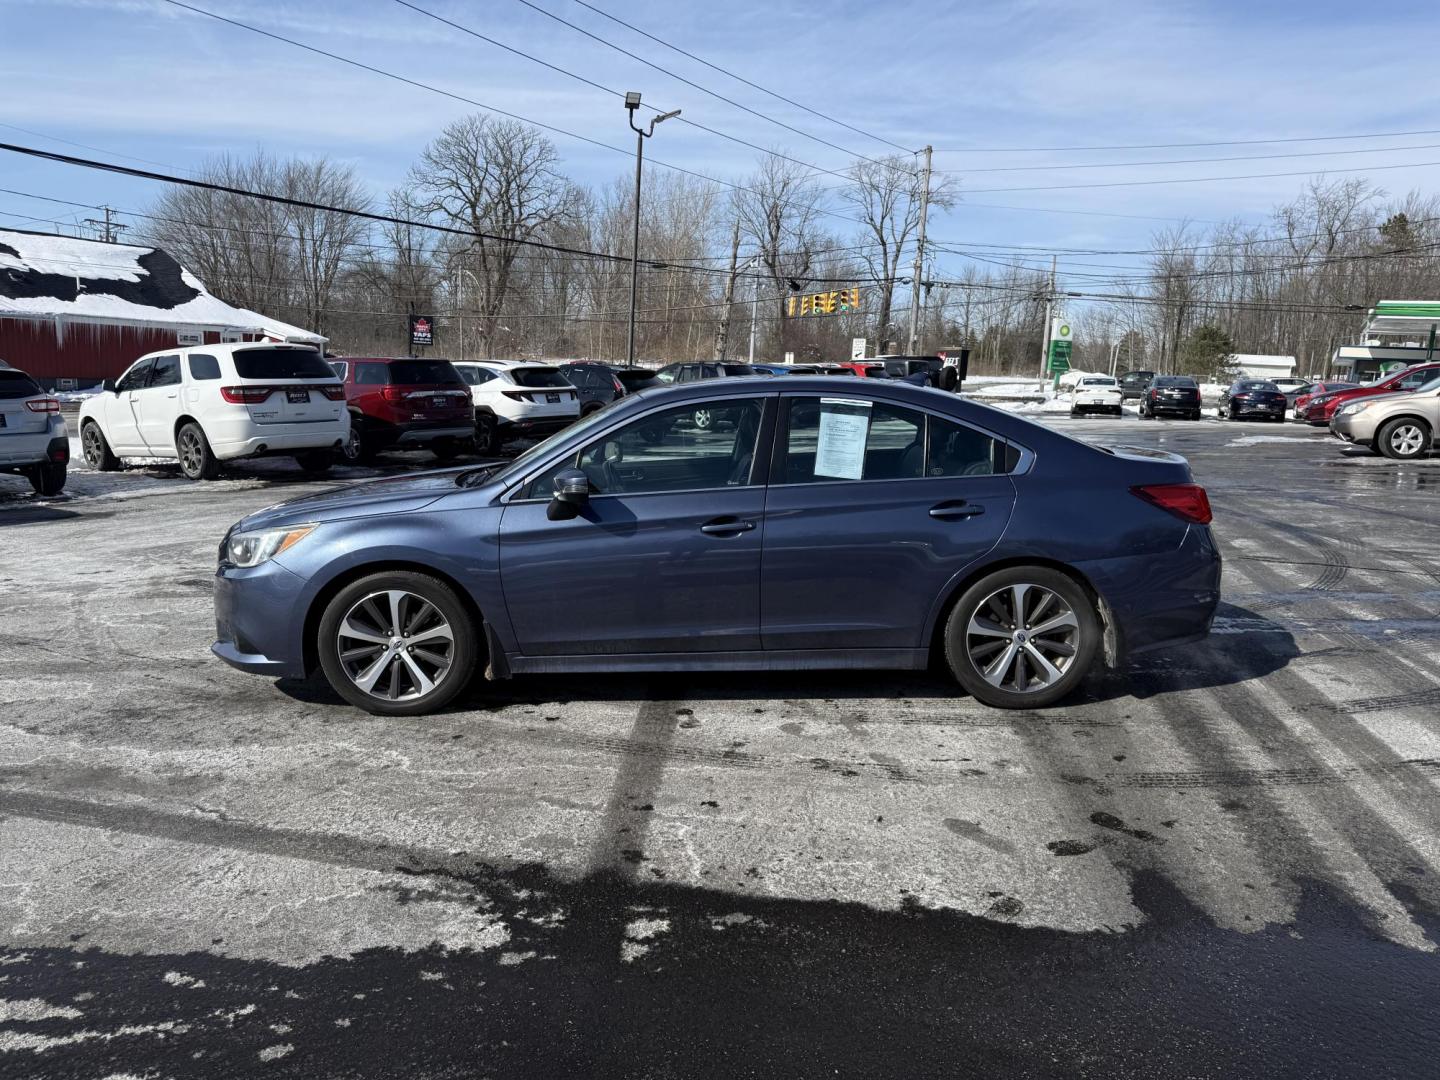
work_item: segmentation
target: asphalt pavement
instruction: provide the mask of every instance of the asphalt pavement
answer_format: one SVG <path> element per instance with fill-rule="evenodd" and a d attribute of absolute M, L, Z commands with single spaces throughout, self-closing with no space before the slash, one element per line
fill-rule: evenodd
<path fill-rule="evenodd" d="M 1070 1077 L 1411 1077 L 1440 1075 L 1440 958 L 1440 561 L 1435 545 L 1440 458 L 1403 465 L 1342 448 L 1323 432 L 1290 425 L 1049 420 L 1082 439 L 1163 447 L 1186 455 L 1210 494 L 1225 562 L 1224 601 L 1211 639 L 1093 678 L 1076 701 L 1026 714 L 986 710 L 935 673 L 830 673 L 530 678 L 476 687 L 442 717 L 385 720 L 347 707 L 322 684 L 246 677 L 212 660 L 211 580 L 219 536 L 240 515 L 319 485 L 270 462 L 213 484 L 188 484 L 166 465 L 107 476 L 74 471 L 68 499 L 33 499 L 22 480 L 0 481 L 0 1077 L 37 1077 Z"/>

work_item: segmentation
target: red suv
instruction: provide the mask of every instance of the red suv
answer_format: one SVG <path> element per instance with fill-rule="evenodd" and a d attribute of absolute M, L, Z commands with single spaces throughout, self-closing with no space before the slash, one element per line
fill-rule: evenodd
<path fill-rule="evenodd" d="M 389 447 L 426 447 L 441 461 L 449 461 L 465 449 L 474 435 L 474 414 L 470 390 L 449 360 L 404 358 L 347 357 L 330 359 L 330 365 L 343 382 L 351 419 L 350 437 L 343 451 L 348 461 L 364 460 Z"/>
<path fill-rule="evenodd" d="M 1390 393 L 1414 391 L 1440 374 L 1440 363 L 1430 363 L 1412 366 L 1376 382 L 1339 391 L 1314 395 L 1303 406 L 1297 400 L 1296 417 L 1312 425 L 1328 425 L 1336 410 L 1342 405 L 1355 400 Z"/>

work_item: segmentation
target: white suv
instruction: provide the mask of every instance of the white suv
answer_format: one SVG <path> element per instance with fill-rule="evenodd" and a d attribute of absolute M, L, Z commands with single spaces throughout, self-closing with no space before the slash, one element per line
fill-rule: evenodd
<path fill-rule="evenodd" d="M 60 414 L 57 400 L 45 393 L 29 375 L 0 361 L 0 472 L 12 472 L 24 475 L 37 493 L 47 496 L 59 494 L 64 489 L 69 455 L 69 444 L 66 423 Z"/>
<path fill-rule="evenodd" d="M 102 391 L 83 404 L 79 418 L 81 445 L 88 465 L 103 472 L 118 468 L 121 456 L 178 458 L 184 475 L 192 479 L 215 479 L 221 461 L 269 455 L 291 455 L 306 472 L 324 473 L 348 437 L 350 420 L 342 384 L 316 348 L 291 344 L 245 343 L 189 347 L 150 354 L 137 361 L 116 381 L 107 380 Z"/>
<path fill-rule="evenodd" d="M 1087 375 L 1077 378 L 1071 392 L 1071 406 L 1070 415 L 1073 417 L 1092 412 L 1110 413 L 1117 416 L 1122 415 L 1122 393 L 1119 382 L 1112 377 L 1101 375 Z"/>
<path fill-rule="evenodd" d="M 525 436 L 545 436 L 561 430 L 579 418 L 580 394 L 557 367 L 545 364 L 510 360 L 485 360 L 472 362 L 453 362 L 454 366 L 470 388 L 476 415 L 476 450 L 482 454 L 495 454 L 509 440 Z"/>

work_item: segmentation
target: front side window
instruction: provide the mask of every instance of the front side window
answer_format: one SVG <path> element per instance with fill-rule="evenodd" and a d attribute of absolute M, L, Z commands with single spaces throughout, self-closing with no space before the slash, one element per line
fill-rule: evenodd
<path fill-rule="evenodd" d="M 190 375 L 193 380 L 199 381 L 218 380 L 221 376 L 220 366 L 217 358 L 213 356 L 204 354 L 190 354 L 187 359 Z"/>
<path fill-rule="evenodd" d="M 791 484 L 851 480 L 896 479 L 921 477 L 924 466 L 925 413 L 862 399 L 816 397 L 790 399 L 785 434 L 785 464 L 779 482 Z"/>
<path fill-rule="evenodd" d="M 124 374 L 117 385 L 117 391 L 122 392 L 138 390 L 144 387 L 154 361 L 150 359 L 145 359 L 136 364 Z"/>
<path fill-rule="evenodd" d="M 631 422 L 585 446 L 577 455 L 569 456 L 536 479 L 527 487 L 525 498 L 551 498 L 554 474 L 565 468 L 578 467 L 588 475 L 594 495 L 639 495 L 751 485 L 755 452 L 763 410 L 763 398 L 708 402 L 708 428 L 696 427 L 694 404 L 666 410 Z"/>

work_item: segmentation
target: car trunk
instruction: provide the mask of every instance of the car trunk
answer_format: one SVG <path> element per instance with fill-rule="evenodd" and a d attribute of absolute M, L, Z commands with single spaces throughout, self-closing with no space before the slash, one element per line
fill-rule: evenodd
<path fill-rule="evenodd" d="M 245 403 L 251 419 L 260 425 L 316 423 L 338 419 L 344 409 L 343 388 L 333 371 L 316 350 L 305 348 L 239 350 L 234 355 L 236 374 L 244 381 L 238 387 L 228 387 L 227 399 L 240 398 Z"/>
<path fill-rule="evenodd" d="M 578 393 L 559 370 L 547 365 L 509 367 L 503 374 L 515 387 L 502 391 L 506 396 L 532 405 L 533 409 L 527 411 L 527 415 L 546 415 L 567 416 L 575 414 Z"/>

